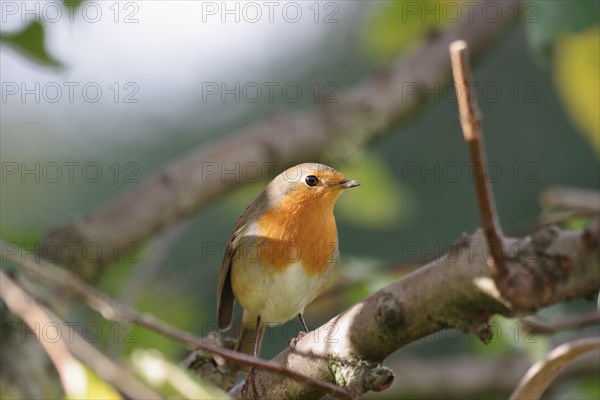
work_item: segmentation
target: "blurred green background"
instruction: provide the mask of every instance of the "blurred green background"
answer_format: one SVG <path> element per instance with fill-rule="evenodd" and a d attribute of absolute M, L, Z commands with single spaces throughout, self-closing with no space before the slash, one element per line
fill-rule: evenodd
<path fill-rule="evenodd" d="M 0 236 L 33 251 L 47 230 L 104 204 L 193 149 L 217 141 L 273 113 L 316 107 L 312 87 L 333 89 L 333 98 L 343 98 L 344 90 L 395 58 L 407 54 L 434 31 L 452 27 L 449 3 L 461 6 L 461 2 L 399 1 L 301 3 L 304 18 L 291 24 L 276 13 L 274 22 L 249 23 L 247 14 L 238 22 L 207 13 L 205 2 L 122 2 L 113 10 L 108 3 L 98 3 L 103 17 L 91 24 L 94 9 L 84 2 L 73 9 L 75 18 L 70 22 L 64 7 L 61 20 L 52 23 L 44 2 L 38 3 L 39 21 L 2 4 L 3 17 L 0 78 L 2 82 L 1 127 L 2 189 L 0 195 Z M 484 137 L 497 207 L 505 232 L 518 231 L 541 215 L 540 192 L 555 185 L 599 190 L 600 118 L 600 51 L 597 1 L 531 1 L 514 10 L 518 24 L 475 67 L 476 94 L 483 116 Z M 442 254 L 444 246 L 479 227 L 478 211 L 452 85 L 443 83 L 423 96 L 423 111 L 366 149 L 357 149 L 343 159 L 329 160 L 363 186 L 343 196 L 336 210 L 342 261 L 333 285 L 347 285 L 341 296 L 325 294 L 307 309 L 306 318 L 312 328 L 404 273 L 403 264 L 421 264 Z M 202 336 L 215 328 L 216 285 L 222 255 L 232 227 L 240 212 L 267 183 L 247 185 L 150 241 L 132 260 L 109 268 L 97 284 L 111 295 L 177 326 Z M 424 360 L 436 369 L 435 357 L 465 354 L 483 360 L 524 352 L 533 360 L 575 334 L 536 338 L 536 344 L 525 345 L 510 334 L 486 347 L 464 335 L 457 340 L 430 340 L 404 348 L 389 363 L 404 359 Z M 81 305 L 62 316 L 68 321 L 95 322 L 104 328 L 100 346 L 112 356 L 128 359 L 136 349 L 158 349 L 165 358 L 177 362 L 187 354 L 183 347 L 147 330 L 111 324 Z M 298 84 L 304 91 L 296 103 L 277 90 L 274 100 L 264 95 L 255 102 L 245 98 L 206 96 L 207 82 L 235 87 L 236 82 L 263 84 L 269 82 Z M 561 398 L 599 397 L 598 381 L 584 377 L 557 388 L 553 394 Z M 274 356 L 297 331 L 295 322 L 268 331 L 262 357 Z M 549 308 L 541 314 L 551 319 L 595 309 L 593 304 L 582 301 Z M 102 89 L 102 99 L 93 103 L 78 89 L 91 82 Z M 434 7 L 435 14 L 407 14 L 407 6 Z M 52 173 L 52 162 L 62 166 L 62 177 L 53 183 L 43 172 Z M 57 102 L 49 101 L 55 82 L 64 89 Z M 394 398 L 402 393 L 399 387 L 371 397 Z M 65 82 L 76 82 L 73 102 L 68 97 Z M 70 180 L 64 162 L 78 163 Z M 507 397 L 507 393 L 492 391 L 476 395 Z M 576 335 L 600 334 L 597 327 Z M 102 174 L 96 181 L 89 175 L 99 168 Z M 501 321 L 506 330 L 515 321 Z M 22 175 L 25 168 L 41 171 Z M 81 169 L 92 162 L 94 167 L 86 172 Z"/>

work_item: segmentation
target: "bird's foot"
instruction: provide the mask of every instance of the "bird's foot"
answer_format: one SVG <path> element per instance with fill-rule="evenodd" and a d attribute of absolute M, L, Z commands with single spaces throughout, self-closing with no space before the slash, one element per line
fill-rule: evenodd
<path fill-rule="evenodd" d="M 307 335 L 308 332 L 302 331 L 300 331 L 297 336 L 288 340 L 288 346 L 292 348 L 295 348 L 297 344 L 303 337 Z"/>

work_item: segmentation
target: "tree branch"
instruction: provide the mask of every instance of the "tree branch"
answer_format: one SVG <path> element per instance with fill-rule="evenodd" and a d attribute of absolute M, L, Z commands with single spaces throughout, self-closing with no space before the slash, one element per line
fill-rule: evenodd
<path fill-rule="evenodd" d="M 492 332 L 487 320 L 495 313 L 511 316 L 529 312 L 551 304 L 579 297 L 593 297 L 600 288 L 600 261 L 599 226 L 593 225 L 585 231 L 560 231 L 555 228 L 546 228 L 531 237 L 520 239 L 507 239 L 508 268 L 511 275 L 523 281 L 523 287 L 529 288 L 527 302 L 516 306 L 504 298 L 496 286 L 488 268 L 489 249 L 486 238 L 480 231 L 471 237 L 464 238 L 443 257 L 404 277 L 353 306 L 301 339 L 294 348 L 287 348 L 272 360 L 315 378 L 346 385 L 364 391 L 366 383 L 351 377 L 354 366 L 367 362 L 376 365 L 402 346 L 446 328 L 454 328 L 475 334 L 484 341 L 490 341 Z M 313 399 L 321 397 L 319 393 L 287 378 L 260 370 L 254 377 L 260 399 L 292 398 L 297 399 Z M 238 384 L 229 394 L 237 398 L 246 398 Z"/>
<path fill-rule="evenodd" d="M 485 151 L 480 126 L 481 114 L 471 85 L 472 79 L 469 57 L 468 44 L 463 40 L 452 42 L 450 48 L 451 62 L 458 102 L 460 119 L 465 140 L 468 144 L 471 160 L 473 164 L 474 179 L 482 224 L 491 251 L 492 259 L 490 263 L 491 275 L 497 280 L 504 278 L 507 274 L 504 257 L 503 242 L 503 235 L 498 220 L 491 186 L 485 175 L 486 162 Z"/>
<path fill-rule="evenodd" d="M 289 113 L 268 119 L 210 146 L 202 146 L 180 160 L 175 161 L 157 174 L 107 204 L 48 233 L 42 246 L 47 259 L 69 268 L 87 280 L 99 275 L 103 266 L 117 261 L 125 255 L 123 249 L 132 248 L 165 227 L 174 224 L 243 182 L 242 173 L 232 175 L 224 172 L 235 170 L 239 171 L 248 166 L 257 167 L 264 178 L 273 177 L 275 172 L 298 162 L 323 158 L 325 149 L 338 149 L 331 143 L 340 143 L 340 138 L 354 146 L 363 144 L 389 133 L 392 126 L 408 119 L 424 103 L 421 91 L 443 86 L 450 76 L 447 47 L 453 41 L 460 37 L 469 43 L 474 54 L 480 55 L 492 48 L 492 44 L 514 24 L 511 10 L 516 0 L 494 2 L 500 9 L 501 18 L 491 21 L 485 19 L 485 1 L 477 3 L 465 18 L 437 36 L 431 38 L 420 48 L 348 90 L 338 103 L 322 105 L 311 111 Z M 89 242 L 101 248 L 101 257 L 96 260 L 86 259 L 82 249 Z M 409 94 L 408 89 L 415 90 Z"/>

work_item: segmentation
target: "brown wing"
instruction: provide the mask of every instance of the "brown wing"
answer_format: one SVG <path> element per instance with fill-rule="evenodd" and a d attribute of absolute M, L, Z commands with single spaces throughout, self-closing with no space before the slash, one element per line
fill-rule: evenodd
<path fill-rule="evenodd" d="M 218 326 L 220 330 L 226 330 L 231 327 L 233 314 L 234 300 L 235 300 L 231 283 L 231 264 L 234 259 L 239 241 L 240 236 L 244 234 L 249 221 L 254 220 L 257 215 L 263 210 L 266 205 L 266 191 L 263 191 L 242 213 L 234 226 L 231 238 L 226 249 L 221 267 L 217 297 L 217 316 Z"/>

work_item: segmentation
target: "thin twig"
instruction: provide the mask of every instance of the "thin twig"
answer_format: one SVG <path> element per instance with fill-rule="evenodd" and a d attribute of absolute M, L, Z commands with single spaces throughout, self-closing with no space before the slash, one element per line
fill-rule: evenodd
<path fill-rule="evenodd" d="M 93 370 L 100 377 L 116 387 L 129 397 L 144 399 L 158 399 L 163 398 L 146 386 L 125 369 L 107 357 L 86 341 L 76 332 L 70 332 L 68 344 L 62 338 L 49 340 L 43 333 L 45 329 L 40 330 L 35 326 L 65 326 L 64 321 L 36 301 L 4 272 L 0 269 L 0 284 L 2 288 L 0 295 L 10 310 L 14 314 L 27 324 L 36 334 L 41 344 L 57 369 L 65 392 L 69 397 L 78 398 L 85 397 L 88 388 L 85 369 L 69 352 L 69 346 L 75 355 Z"/>
<path fill-rule="evenodd" d="M 600 193 L 596 190 L 559 186 L 554 186 L 544 189 L 540 196 L 540 203 L 545 210 L 564 210 L 589 213 L 597 215 L 600 213 Z"/>
<path fill-rule="evenodd" d="M 492 257 L 490 268 L 492 276 L 497 279 L 506 275 L 507 271 L 504 261 L 503 235 L 499 225 L 491 188 L 485 174 L 486 161 L 480 128 L 481 114 L 473 93 L 468 47 L 466 41 L 461 40 L 450 43 L 450 51 L 453 73 L 457 95 L 461 125 L 464 137 L 469 146 L 470 157 L 473 163 L 474 179 L 482 223 L 486 238 L 489 244 Z"/>
<path fill-rule="evenodd" d="M 522 320 L 523 324 L 523 330 L 528 333 L 534 334 L 547 335 L 566 330 L 576 330 L 591 326 L 600 324 L 600 314 L 593 312 L 587 315 L 580 316 L 552 323 L 548 323 L 532 320 Z"/>
<path fill-rule="evenodd" d="M 106 320 L 130 321 L 153 330 L 165 336 L 182 343 L 194 349 L 199 349 L 211 354 L 220 356 L 228 361 L 274 372 L 280 374 L 325 393 L 338 398 L 350 398 L 349 392 L 343 388 L 324 381 L 318 380 L 299 373 L 288 368 L 284 365 L 259 359 L 252 356 L 211 345 L 204 340 L 186 332 L 173 327 L 148 314 L 141 314 L 129 307 L 117 302 L 105 294 L 99 291 L 68 271 L 42 260 L 34 260 L 40 256 L 17 249 L 9 254 L 5 250 L 8 244 L 0 239 L 2 261 L 8 261 L 12 264 L 21 268 L 30 276 L 44 282 L 49 282 L 62 288 L 67 288 L 87 301 L 90 306 L 101 314 Z"/>

